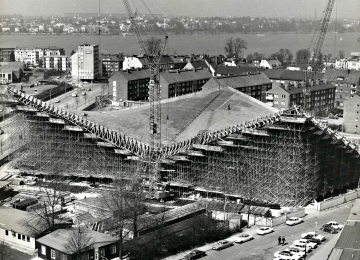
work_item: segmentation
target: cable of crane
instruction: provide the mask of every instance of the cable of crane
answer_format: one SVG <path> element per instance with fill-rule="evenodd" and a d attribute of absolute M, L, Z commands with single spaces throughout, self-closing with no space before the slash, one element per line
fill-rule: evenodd
<path fill-rule="evenodd" d="M 140 1 L 144 4 L 144 5 L 148 11 L 149 13 L 153 18 L 155 21 L 156 18 L 150 10 L 149 7 L 145 4 L 143 0 Z M 166 31 L 161 27 L 160 28 L 165 35 L 167 35 Z"/>

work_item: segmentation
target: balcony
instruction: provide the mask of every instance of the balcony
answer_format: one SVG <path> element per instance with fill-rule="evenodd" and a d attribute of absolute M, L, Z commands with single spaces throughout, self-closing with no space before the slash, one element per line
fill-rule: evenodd
<path fill-rule="evenodd" d="M 266 98 L 266 100 L 273 100 L 274 98 L 274 96 L 272 95 L 267 95 Z"/>

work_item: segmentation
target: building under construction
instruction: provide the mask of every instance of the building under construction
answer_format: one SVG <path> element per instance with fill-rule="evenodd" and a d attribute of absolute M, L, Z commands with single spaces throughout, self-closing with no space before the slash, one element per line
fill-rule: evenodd
<path fill-rule="evenodd" d="M 229 196 L 289 206 L 303 205 L 315 198 L 357 186 L 360 174 L 359 159 L 359 148 L 336 132 L 324 126 L 314 118 L 294 108 L 286 111 L 279 112 L 261 102 L 231 88 L 223 88 L 215 90 L 199 92 L 162 101 L 162 148 L 157 158 L 161 163 L 160 172 L 162 179 L 175 187 L 189 187 L 200 192 Z M 117 111 L 87 112 L 87 116 L 82 116 L 81 111 L 66 111 L 9 88 L 2 101 L 7 105 L 3 109 L 0 140 L 1 144 L 1 159 L 8 159 L 10 168 L 31 174 L 50 174 L 54 173 L 82 178 L 105 179 L 110 180 L 116 176 L 126 178 L 137 174 L 146 175 L 148 171 L 148 159 L 151 150 L 148 143 L 148 105 Z"/>

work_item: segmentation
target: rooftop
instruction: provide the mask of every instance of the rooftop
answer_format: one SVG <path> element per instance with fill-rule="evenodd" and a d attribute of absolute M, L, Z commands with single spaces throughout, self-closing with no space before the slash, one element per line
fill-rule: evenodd
<path fill-rule="evenodd" d="M 198 92 L 161 101 L 162 105 L 161 121 L 162 123 L 162 140 L 166 142 L 173 141 L 183 141 L 191 138 L 197 135 L 200 130 L 206 130 L 215 131 L 271 114 L 276 113 L 278 110 L 267 105 L 249 96 L 229 87 L 224 88 Z M 88 120 L 120 132 L 144 142 L 148 142 L 149 134 L 148 124 L 149 112 L 149 105 L 147 104 L 139 107 L 121 110 L 106 111 L 100 112 L 92 111 L 88 111 Z M 82 111 L 71 111 L 76 114 L 81 115 Z"/>
<path fill-rule="evenodd" d="M 96 243 L 106 243 L 110 244 L 116 242 L 116 238 L 114 238 L 106 234 L 98 232 L 85 228 L 79 228 L 81 229 L 73 228 L 67 229 L 59 229 L 53 232 L 38 239 L 37 242 L 62 252 L 68 253 L 67 244 L 70 238 L 77 234 L 79 231 L 86 236 L 92 238 L 88 242 L 88 244 L 84 247 L 92 245 Z"/>
<path fill-rule="evenodd" d="M 165 81 L 168 84 L 176 83 L 181 82 L 196 81 L 194 80 L 210 79 L 212 76 L 210 72 L 206 69 L 196 69 L 194 70 L 171 70 L 165 71 L 160 73 L 160 84 Z"/>

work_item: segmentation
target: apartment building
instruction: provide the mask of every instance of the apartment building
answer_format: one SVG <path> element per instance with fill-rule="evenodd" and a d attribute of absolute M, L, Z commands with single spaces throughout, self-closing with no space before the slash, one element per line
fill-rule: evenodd
<path fill-rule="evenodd" d="M 16 63 L 17 62 L 23 62 L 26 64 L 31 65 L 35 65 L 35 66 L 39 65 L 39 62 L 44 56 L 49 55 L 65 55 L 65 52 L 63 48 L 50 47 L 46 48 L 40 48 L 36 47 L 32 48 L 22 48 L 16 47 L 14 53 Z"/>
<path fill-rule="evenodd" d="M 124 58 L 122 54 L 100 54 L 100 58 L 101 74 L 103 77 L 107 77 L 111 76 L 114 72 L 122 70 L 123 62 L 124 62 Z"/>
<path fill-rule="evenodd" d="M 294 105 L 296 105 L 304 107 L 308 106 L 308 110 L 309 109 L 315 112 L 323 112 L 327 113 L 328 110 L 334 108 L 335 96 L 335 91 L 336 87 L 330 83 L 326 84 L 322 82 L 315 84 L 313 82 L 309 84 L 300 84 L 296 83 L 291 85 L 292 84 L 284 84 L 275 86 L 270 90 L 266 92 L 266 103 L 271 106 L 279 109 L 280 110 L 284 110 L 288 109 Z"/>
<path fill-rule="evenodd" d="M 43 63 L 43 67 L 47 69 L 52 69 L 60 71 L 66 71 L 69 67 L 69 57 L 65 55 L 47 55 L 43 57 L 44 62 Z"/>
<path fill-rule="evenodd" d="M 136 69 L 134 70 L 125 70 L 113 73 L 109 80 L 109 89 L 114 101 L 123 101 L 127 100 L 136 101 L 148 100 L 148 84 L 150 80 L 150 71 L 147 69 Z M 161 95 L 161 99 L 165 99 L 199 91 L 200 91 L 203 85 L 213 77 L 207 69 L 182 70 L 178 70 L 168 70 L 160 73 Z"/>
<path fill-rule="evenodd" d="M 15 61 L 15 57 L 14 52 L 15 52 L 15 48 L 0 48 L 0 62 L 13 62 Z"/>
<path fill-rule="evenodd" d="M 360 71 L 351 70 L 333 69 L 327 69 L 323 77 L 324 80 L 334 85 L 336 88 L 335 107 L 340 108 L 344 108 L 344 102 L 349 99 L 353 97 L 358 93 L 360 93 Z"/>
<path fill-rule="evenodd" d="M 356 70 L 360 71 L 360 52 L 351 52 L 351 54 L 349 57 L 342 59 L 337 59 L 335 63 L 335 68 L 337 69 Z"/>
<path fill-rule="evenodd" d="M 223 76 L 211 78 L 203 87 L 202 89 L 205 90 L 217 89 L 222 88 L 231 87 L 240 91 L 246 94 L 263 102 L 265 102 L 266 92 L 272 88 L 272 84 L 270 80 L 264 73 L 260 72 L 246 72 L 246 73 L 239 75 Z"/>

